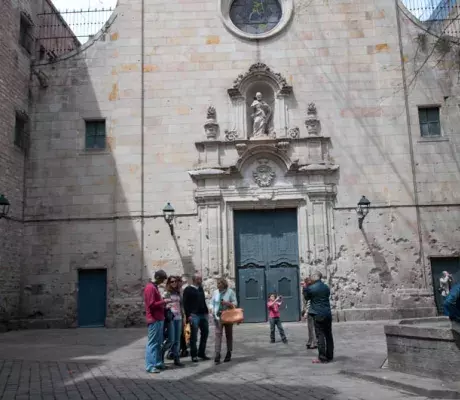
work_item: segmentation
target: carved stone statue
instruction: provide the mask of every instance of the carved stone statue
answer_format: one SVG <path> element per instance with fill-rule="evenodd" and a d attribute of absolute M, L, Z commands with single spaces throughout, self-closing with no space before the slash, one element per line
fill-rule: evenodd
<path fill-rule="evenodd" d="M 251 106 L 254 112 L 251 116 L 253 120 L 253 138 L 264 138 L 269 136 L 269 126 L 271 121 L 272 115 L 272 111 L 270 106 L 264 101 L 260 92 L 257 92 L 253 102 Z"/>
<path fill-rule="evenodd" d="M 439 280 L 440 285 L 439 290 L 440 291 L 442 296 L 445 297 L 449 295 L 452 284 L 452 277 L 447 271 L 443 271 L 443 275 L 442 276 Z"/>

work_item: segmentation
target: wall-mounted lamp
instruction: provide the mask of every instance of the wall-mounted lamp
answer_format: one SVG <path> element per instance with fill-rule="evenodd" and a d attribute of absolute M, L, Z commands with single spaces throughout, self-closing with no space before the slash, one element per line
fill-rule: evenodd
<path fill-rule="evenodd" d="M 0 219 L 7 216 L 8 212 L 9 212 L 10 204 L 6 197 L 2 194 L 1 196 L 0 194 Z"/>
<path fill-rule="evenodd" d="M 171 235 L 174 235 L 174 229 L 173 222 L 175 214 L 175 211 L 171 204 L 170 205 L 169 201 L 163 209 L 163 215 L 166 222 L 169 226 L 170 227 Z"/>
<path fill-rule="evenodd" d="M 359 229 L 362 229 L 363 222 L 369 211 L 370 205 L 371 204 L 369 200 L 364 196 L 362 196 L 360 200 L 357 205 L 358 205 L 357 210 Z"/>

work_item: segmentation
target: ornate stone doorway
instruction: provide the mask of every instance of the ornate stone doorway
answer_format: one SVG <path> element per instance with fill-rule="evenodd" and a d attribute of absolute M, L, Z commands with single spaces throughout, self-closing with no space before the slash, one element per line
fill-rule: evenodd
<path fill-rule="evenodd" d="M 327 274 L 326 265 L 317 266 L 316 259 L 331 260 L 335 251 L 333 233 L 333 206 L 335 199 L 338 166 L 332 162 L 329 153 L 331 145 L 330 138 L 321 134 L 317 110 L 313 103 L 309 105 L 305 121 L 306 134 L 299 127 L 289 126 L 285 105 L 294 90 L 280 74 L 275 73 L 263 63 L 253 64 L 246 74 L 240 74 L 228 92 L 232 101 L 233 125 L 221 132 L 214 107 L 209 106 L 205 128 L 206 140 L 197 142 L 198 160 L 195 168 L 188 172 L 197 185 L 195 192 L 201 230 L 201 258 L 204 274 L 209 277 L 226 276 L 235 282 L 239 279 L 235 259 L 235 212 L 242 210 L 268 210 L 292 208 L 297 210 L 298 244 L 298 266 L 302 277 L 312 266 L 324 268 Z M 262 103 L 271 96 L 258 96 L 250 101 L 254 90 L 268 86 L 273 90 L 273 104 Z M 258 135 L 254 135 L 256 113 L 262 116 L 261 124 L 266 123 L 267 129 L 261 129 Z M 270 113 L 271 123 L 263 119 Z M 251 132 L 248 117 L 254 126 Z"/>

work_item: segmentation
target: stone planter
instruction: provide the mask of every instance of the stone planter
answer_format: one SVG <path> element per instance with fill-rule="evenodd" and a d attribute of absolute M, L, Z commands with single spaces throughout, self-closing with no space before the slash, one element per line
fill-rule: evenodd
<path fill-rule="evenodd" d="M 384 327 L 386 337 L 388 354 L 388 366 L 391 370 L 420 376 L 448 381 L 460 381 L 460 333 L 445 316 L 435 318 L 422 318 L 403 320 L 396 324 L 391 324 Z"/>

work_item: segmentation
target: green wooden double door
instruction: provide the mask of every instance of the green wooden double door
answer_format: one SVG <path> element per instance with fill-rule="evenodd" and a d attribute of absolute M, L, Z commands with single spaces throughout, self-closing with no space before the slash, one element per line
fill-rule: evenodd
<path fill-rule="evenodd" d="M 281 308 L 281 317 L 283 321 L 298 321 L 300 317 L 299 255 L 298 248 L 297 209 L 277 209 L 268 211 L 234 211 L 235 250 L 235 261 L 237 273 L 237 288 L 239 303 L 244 310 L 245 316 L 245 322 L 265 322 L 268 317 L 267 305 L 268 295 L 274 292 L 283 297 L 284 302 Z"/>

